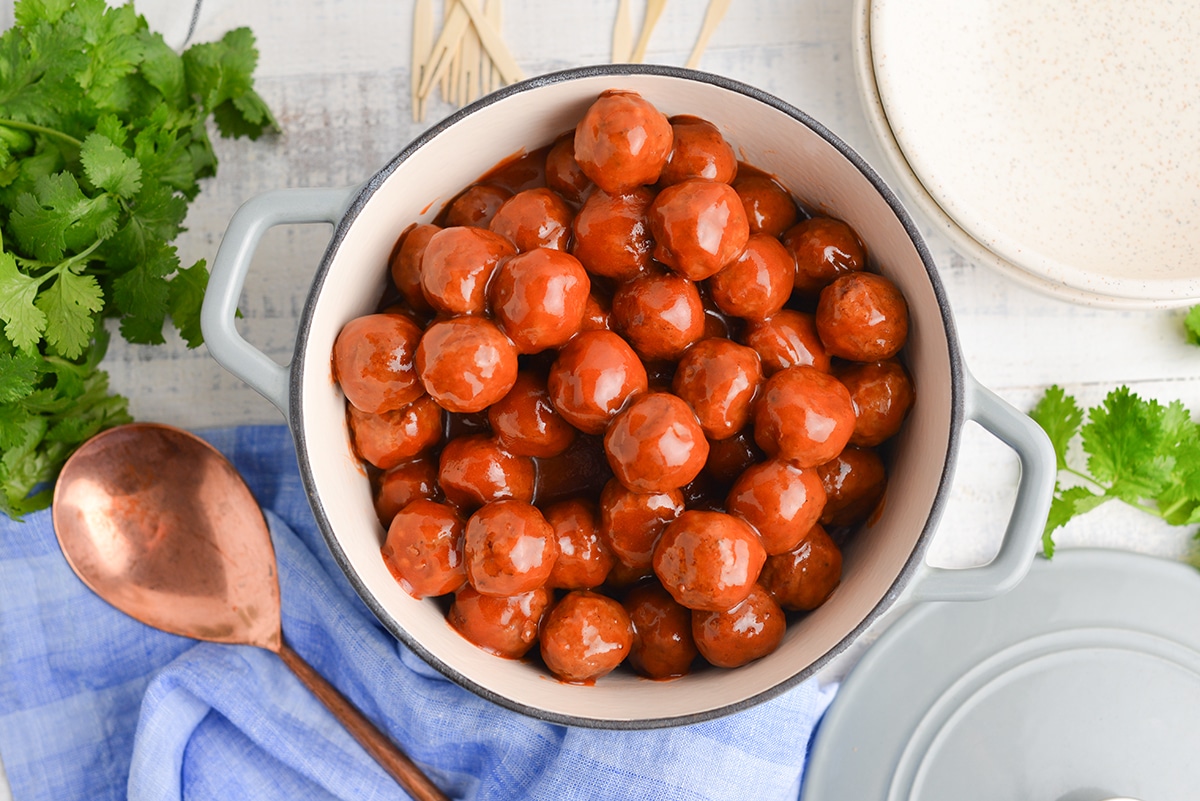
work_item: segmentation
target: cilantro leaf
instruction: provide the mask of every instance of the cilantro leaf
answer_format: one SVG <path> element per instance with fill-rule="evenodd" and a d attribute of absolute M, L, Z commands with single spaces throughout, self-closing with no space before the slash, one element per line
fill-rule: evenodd
<path fill-rule="evenodd" d="M 1185 336 L 1188 343 L 1195 345 L 1200 345 L 1200 303 L 1189 309 L 1184 319 Z"/>
<path fill-rule="evenodd" d="M 84 140 L 80 153 L 80 159 L 87 178 L 95 186 L 122 198 L 130 198 L 141 189 L 141 165 L 137 160 L 127 154 L 107 137 L 98 133 L 93 133 Z"/>
<path fill-rule="evenodd" d="M 20 272 L 12 254 L 6 251 L 0 251 L 0 318 L 5 324 L 4 331 L 9 340 L 20 349 L 30 351 L 35 347 L 47 325 L 46 313 L 36 307 L 34 302 L 40 287 L 40 281 Z"/>
<path fill-rule="evenodd" d="M 1109 485 L 1109 493 L 1133 503 L 1144 497 L 1152 497 L 1160 492 L 1169 476 L 1169 468 L 1159 451 L 1163 440 L 1164 408 L 1154 401 L 1144 401 L 1126 387 L 1121 387 L 1108 394 L 1100 406 L 1089 411 L 1089 422 L 1081 430 L 1084 448 L 1089 454 L 1087 465 L 1090 473 L 1098 482 Z"/>
<path fill-rule="evenodd" d="M 47 316 L 45 339 L 53 350 L 69 359 L 78 357 L 90 341 L 94 323 L 92 315 L 104 308 L 103 294 L 95 277 L 66 270 L 59 274 L 53 283 L 38 295 L 36 306 Z"/>
<path fill-rule="evenodd" d="M 1078 433 L 1084 415 L 1073 397 L 1066 395 L 1061 387 L 1055 385 L 1047 389 L 1043 397 L 1029 414 L 1049 435 L 1055 451 L 1059 471 L 1065 469 L 1067 465 L 1066 458 L 1069 441 Z"/>
<path fill-rule="evenodd" d="M 171 317 L 178 331 L 190 347 L 197 347 L 203 340 L 200 324 L 201 309 L 209 277 L 205 262 L 201 260 L 187 269 L 180 269 L 169 284 L 169 295 L 168 306 Z"/>

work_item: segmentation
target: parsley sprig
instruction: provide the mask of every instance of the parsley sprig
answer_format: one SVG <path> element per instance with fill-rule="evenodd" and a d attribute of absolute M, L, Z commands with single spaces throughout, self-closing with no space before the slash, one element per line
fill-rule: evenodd
<path fill-rule="evenodd" d="M 1048 434 L 1055 448 L 1059 477 L 1043 537 L 1043 550 L 1048 557 L 1054 554 L 1053 532 L 1073 518 L 1115 498 L 1175 525 L 1200 524 L 1200 428 L 1179 400 L 1163 405 L 1152 399 L 1141 398 L 1124 385 L 1111 391 L 1100 404 L 1084 413 L 1074 398 L 1057 386 L 1050 387 L 1030 414 Z M 1079 466 L 1069 448 L 1077 438 L 1086 457 L 1084 466 Z"/>
<path fill-rule="evenodd" d="M 129 4 L 112 9 L 102 0 L 20 0 L 14 7 L 15 25 L 0 36 L 0 508 L 14 518 L 50 503 L 48 485 L 73 449 L 98 431 L 129 420 L 126 400 L 109 392 L 107 375 L 98 367 L 109 339 L 103 320 L 116 317 L 121 336 L 133 343 L 160 344 L 168 317 L 191 348 L 202 342 L 198 316 L 208 278 L 204 260 L 184 267 L 172 243 L 182 230 L 189 203 L 200 192 L 200 181 L 215 174 L 217 163 L 209 133 L 210 120 L 222 136 L 255 138 L 277 126 L 269 110 L 252 85 L 258 52 L 249 29 L 235 29 L 216 42 L 198 44 L 176 54 Z"/>

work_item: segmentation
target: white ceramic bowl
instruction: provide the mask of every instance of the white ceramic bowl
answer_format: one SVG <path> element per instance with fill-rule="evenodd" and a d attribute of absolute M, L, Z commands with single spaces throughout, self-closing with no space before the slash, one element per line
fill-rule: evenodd
<path fill-rule="evenodd" d="M 769 697 L 805 678 L 846 646 L 895 599 L 916 573 L 946 496 L 964 419 L 974 418 L 1015 447 L 1024 465 L 1020 497 L 1002 554 L 986 569 L 935 572 L 918 582 L 921 597 L 981 597 L 1012 586 L 1028 569 L 1049 503 L 1054 461 L 1047 439 L 1032 422 L 974 383 L 963 367 L 949 310 L 927 251 L 907 214 L 875 173 L 840 140 L 802 112 L 755 89 L 716 76 L 665 67 L 610 66 L 556 73 L 504 89 L 455 114 L 413 142 L 363 186 L 352 190 L 282 190 L 252 199 L 233 218 L 216 259 L 203 312 L 204 334 L 215 358 L 278 405 L 289 420 L 314 513 L 335 556 L 367 604 L 396 636 L 445 674 L 496 703 L 546 719 L 580 725 L 637 728 L 690 722 L 724 714 Z M 384 532 L 376 518 L 363 469 L 353 453 L 344 420 L 344 399 L 331 377 L 329 353 L 344 323 L 375 308 L 387 279 L 386 261 L 399 234 L 414 221 L 429 221 L 443 204 L 506 156 L 546 144 L 573 125 L 603 89 L 636 90 L 669 115 L 687 113 L 713 120 L 746 161 L 777 176 L 806 206 L 845 219 L 865 241 L 873 266 L 896 281 L 911 307 L 911 332 L 905 353 L 919 397 L 895 446 L 886 505 L 878 519 L 859 532 L 845 550 L 843 583 L 825 605 L 792 625 L 776 653 L 737 670 L 704 669 L 670 682 L 647 681 L 621 670 L 587 686 L 560 683 L 529 663 L 499 659 L 476 648 L 449 627 L 435 601 L 415 601 L 398 586 L 379 556 Z M 337 227 L 312 286 L 291 365 L 282 368 L 243 341 L 232 326 L 237 300 L 257 240 L 271 224 L 330 221 Z"/>
<path fill-rule="evenodd" d="M 1109 308 L 1162 308 L 1200 304 L 1200 105 L 1188 101 L 1200 92 L 1200 73 L 1186 66 L 1196 43 L 1186 23 L 1200 23 L 1200 5 L 1147 4 L 1134 9 L 1118 0 L 1096 0 L 1082 7 L 1026 0 L 856 0 L 854 18 L 855 67 L 866 116 L 903 194 L 963 254 L 1031 288 L 1076 303 Z"/>

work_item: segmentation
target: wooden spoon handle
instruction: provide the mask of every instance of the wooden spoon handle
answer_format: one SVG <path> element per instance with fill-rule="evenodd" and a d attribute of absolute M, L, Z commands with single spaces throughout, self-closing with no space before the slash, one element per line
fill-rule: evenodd
<path fill-rule="evenodd" d="M 283 642 L 278 652 L 284 662 L 292 671 L 343 725 L 359 744 L 417 801 L 449 801 L 448 797 L 439 790 L 417 765 L 396 747 L 369 719 L 294 651 Z"/>

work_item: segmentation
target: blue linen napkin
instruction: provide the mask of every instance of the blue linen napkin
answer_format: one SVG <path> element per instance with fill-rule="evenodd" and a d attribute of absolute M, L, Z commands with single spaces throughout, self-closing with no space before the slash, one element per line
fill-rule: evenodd
<path fill-rule="evenodd" d="M 144 627 L 101 601 L 74 576 L 58 548 L 48 513 L 42 511 L 17 524 L 0 516 L 0 754 L 16 801 L 90 799 L 389 799 L 406 797 L 274 655 L 251 647 L 199 643 Z M 811 733 L 836 689 L 809 682 L 742 713 L 691 726 L 641 732 L 577 729 L 530 719 L 487 702 L 444 678 L 392 637 L 367 610 L 337 567 L 318 532 L 302 488 L 289 432 L 283 425 L 202 431 L 239 469 L 267 514 L 279 563 L 284 633 L 291 646 L 378 724 L 454 799 L 796 799 Z"/>

